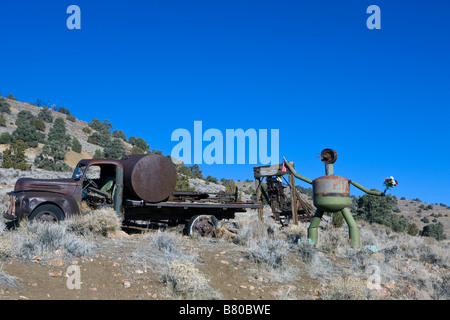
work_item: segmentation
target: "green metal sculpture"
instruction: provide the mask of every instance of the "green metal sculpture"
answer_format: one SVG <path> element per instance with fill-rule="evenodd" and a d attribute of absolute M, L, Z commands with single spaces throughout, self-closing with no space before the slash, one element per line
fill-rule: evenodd
<path fill-rule="evenodd" d="M 297 173 L 289 163 L 283 158 L 283 163 L 292 173 L 295 177 L 307 183 L 312 184 L 313 188 L 313 202 L 316 208 L 315 214 L 308 229 L 308 238 L 315 245 L 318 239 L 318 227 L 324 212 L 341 212 L 349 228 L 349 236 L 352 247 L 360 247 L 360 233 L 355 221 L 349 209 L 351 203 L 350 194 L 350 184 L 351 184 L 368 194 L 380 196 L 384 196 L 385 193 L 378 191 L 371 191 L 357 183 L 344 177 L 334 175 L 333 163 L 337 161 L 337 152 L 332 149 L 325 149 L 320 153 L 321 161 L 325 163 L 326 175 L 312 180 Z"/>

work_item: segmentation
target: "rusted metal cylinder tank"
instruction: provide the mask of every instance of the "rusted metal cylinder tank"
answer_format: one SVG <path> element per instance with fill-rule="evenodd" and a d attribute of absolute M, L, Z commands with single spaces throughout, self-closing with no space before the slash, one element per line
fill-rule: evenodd
<path fill-rule="evenodd" d="M 139 199 L 150 202 L 158 202 L 166 200 L 172 194 L 175 189 L 177 178 L 176 170 L 171 161 L 162 155 L 149 154 L 147 155 L 130 155 L 125 157 L 121 160 L 124 170 L 124 195 L 131 198 Z"/>
<path fill-rule="evenodd" d="M 339 211 L 351 205 L 349 180 L 343 177 L 334 175 L 326 175 L 313 180 L 313 200 L 315 207 L 324 211 L 329 212 L 334 212 Z"/>

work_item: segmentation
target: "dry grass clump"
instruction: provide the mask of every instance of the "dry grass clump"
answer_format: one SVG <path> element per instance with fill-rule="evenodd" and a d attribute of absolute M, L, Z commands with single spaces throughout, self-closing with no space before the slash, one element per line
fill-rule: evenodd
<path fill-rule="evenodd" d="M 166 284 L 171 293 L 178 299 L 196 300 L 211 299 L 218 299 L 222 298 L 221 294 L 215 291 L 209 286 L 207 277 L 197 269 L 192 261 L 180 259 L 176 259 L 171 261 L 162 277 L 162 282 Z"/>
<path fill-rule="evenodd" d="M 171 295 L 178 299 L 219 299 L 223 296 L 211 288 L 208 283 L 208 279 L 204 275 L 196 266 L 196 255 L 186 245 L 185 240 L 181 234 L 166 232 L 162 232 L 158 230 L 158 232 L 150 232 L 142 236 L 139 241 L 140 245 L 132 252 L 129 263 L 134 266 L 140 268 L 150 270 L 161 275 L 161 280 L 167 287 Z"/>
<path fill-rule="evenodd" d="M 81 216 L 74 217 L 70 219 L 67 219 L 62 222 L 66 227 L 70 231 L 77 234 L 82 235 L 107 236 L 121 230 L 122 225 L 122 221 L 113 208 L 109 207 L 104 207 L 99 209 L 98 209 Z"/>
<path fill-rule="evenodd" d="M 288 247 L 286 242 L 282 240 L 264 238 L 260 240 L 252 242 L 248 250 L 250 256 L 257 264 L 261 264 L 270 269 L 280 269 L 283 265 L 283 260 L 288 251 Z"/>
<path fill-rule="evenodd" d="M 274 238 L 278 233 L 279 225 L 273 221 L 268 221 L 263 222 L 258 219 L 254 217 L 254 218 L 243 216 L 236 219 L 236 229 L 237 236 L 234 242 L 244 246 L 248 245 L 253 241 L 258 241 L 265 238 L 270 237 Z"/>
<path fill-rule="evenodd" d="M 197 257 L 193 253 L 186 250 L 184 246 L 183 240 L 181 235 L 167 232 L 162 232 L 158 230 L 158 232 L 151 232 L 143 235 L 140 241 L 140 245 L 132 252 L 130 262 L 131 264 L 136 265 L 142 268 L 149 268 L 158 265 L 157 270 L 164 269 L 172 261 L 176 259 L 182 259 L 192 261 Z"/>
<path fill-rule="evenodd" d="M 68 231 L 63 224 L 30 222 L 23 220 L 18 229 L 8 232 L 3 232 L 1 236 L 8 240 L 13 246 L 6 249 L 9 256 L 15 256 L 20 259 L 27 260 L 31 260 L 38 256 L 41 260 L 51 259 L 59 259 L 69 261 L 74 257 L 88 256 L 93 252 L 96 247 L 94 243 L 89 240 L 85 237 L 82 237 Z"/>
<path fill-rule="evenodd" d="M 319 251 L 330 254 L 340 254 L 346 251 L 350 244 L 348 233 L 348 228 L 344 227 L 345 228 L 328 228 L 320 233 L 317 248 Z"/>

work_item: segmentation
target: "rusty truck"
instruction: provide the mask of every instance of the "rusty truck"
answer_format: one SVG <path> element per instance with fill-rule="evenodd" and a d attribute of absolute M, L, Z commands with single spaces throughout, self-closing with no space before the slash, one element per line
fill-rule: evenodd
<path fill-rule="evenodd" d="M 80 160 L 75 169 L 71 178 L 63 179 L 45 179 L 21 178 L 17 180 L 14 189 L 10 194 L 9 211 L 3 214 L 6 219 L 13 220 L 28 219 L 32 220 L 56 222 L 91 211 L 99 206 L 107 206 L 112 207 L 125 224 L 131 226 L 137 221 L 149 221 L 159 223 L 185 223 L 187 235 L 211 236 L 217 226 L 218 220 L 234 218 L 236 212 L 244 212 L 248 209 L 261 209 L 264 204 L 253 201 L 238 202 L 237 188 L 235 194 L 227 194 L 220 192 L 215 194 L 195 191 L 175 191 L 177 180 L 177 173 L 174 165 L 171 160 L 161 155 L 153 154 L 146 155 L 128 155 L 119 160 L 109 159 L 88 159 Z"/>

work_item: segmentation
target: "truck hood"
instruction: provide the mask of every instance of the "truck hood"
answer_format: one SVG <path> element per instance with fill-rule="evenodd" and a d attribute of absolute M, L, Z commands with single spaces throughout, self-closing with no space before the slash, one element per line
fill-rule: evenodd
<path fill-rule="evenodd" d="M 60 193 L 68 195 L 72 195 L 75 190 L 77 186 L 77 182 L 72 179 L 41 179 L 25 178 L 21 178 L 16 181 L 14 192 L 25 191 L 40 191 L 47 192 Z"/>

